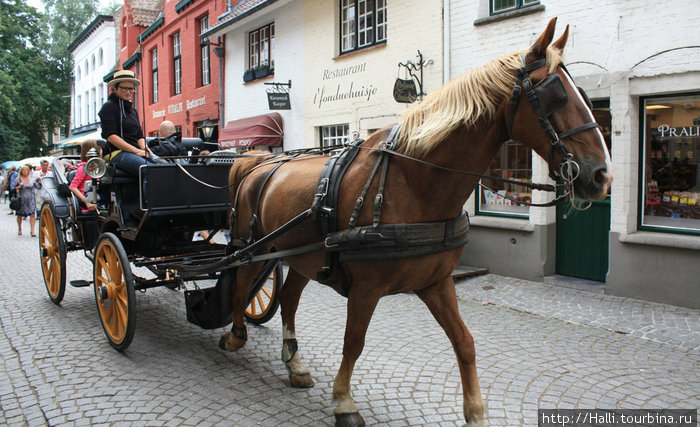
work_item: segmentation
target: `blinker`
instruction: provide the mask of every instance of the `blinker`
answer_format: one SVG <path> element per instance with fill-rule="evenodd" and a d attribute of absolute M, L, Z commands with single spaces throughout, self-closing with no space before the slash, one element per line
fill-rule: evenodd
<path fill-rule="evenodd" d="M 536 111 L 540 117 L 550 117 L 553 113 L 566 105 L 568 101 L 568 96 L 564 85 L 560 77 L 555 74 L 551 74 L 533 87 L 538 101 Z"/>

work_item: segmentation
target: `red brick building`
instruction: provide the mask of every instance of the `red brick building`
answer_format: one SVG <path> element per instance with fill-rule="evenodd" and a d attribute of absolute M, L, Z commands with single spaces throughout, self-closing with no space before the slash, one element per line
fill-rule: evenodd
<path fill-rule="evenodd" d="M 142 83 L 137 96 L 137 103 L 139 114 L 145 124 L 144 133 L 148 136 L 156 135 L 161 121 L 170 120 L 182 133 L 183 137 L 202 137 L 200 129 L 206 118 L 218 123 L 221 109 L 219 104 L 220 94 L 220 65 L 215 50 L 223 54 L 223 41 L 218 48 L 202 41 L 200 34 L 208 29 L 227 8 L 226 0 L 126 0 L 120 19 L 119 35 L 120 61 L 121 68 L 134 70 Z M 212 139 L 216 139 L 218 133 L 215 129 Z"/>

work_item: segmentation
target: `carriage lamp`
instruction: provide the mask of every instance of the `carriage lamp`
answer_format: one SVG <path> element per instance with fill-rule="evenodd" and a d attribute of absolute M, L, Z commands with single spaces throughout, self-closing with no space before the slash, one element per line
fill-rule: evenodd
<path fill-rule="evenodd" d="M 207 118 L 201 125 L 202 132 L 205 140 L 205 142 L 209 142 L 213 133 L 215 126 L 216 128 L 217 122 L 214 121 Z"/>
<path fill-rule="evenodd" d="M 98 157 L 93 157 L 86 163 L 85 168 L 85 173 L 91 178 L 96 179 L 100 178 L 105 175 L 107 167 L 106 168 L 106 163 L 102 158 Z"/>

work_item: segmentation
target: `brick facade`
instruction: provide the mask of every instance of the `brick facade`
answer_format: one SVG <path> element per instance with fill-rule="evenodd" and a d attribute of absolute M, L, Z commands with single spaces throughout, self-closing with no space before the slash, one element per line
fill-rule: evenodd
<path fill-rule="evenodd" d="M 213 51 L 213 47 L 209 46 L 209 84 L 202 84 L 200 23 L 203 18 L 208 18 L 210 27 L 226 8 L 226 0 L 184 2 L 172 0 L 150 2 L 146 1 L 136 2 L 127 0 L 126 11 L 133 14 L 122 19 L 122 36 L 126 40 L 119 59 L 122 66 L 139 51 L 141 57 L 129 68 L 134 69 L 142 82 L 138 92 L 139 113 L 145 125 L 144 132 L 148 137 L 154 134 L 162 121 L 169 120 L 181 128 L 183 137 L 201 137 L 197 130 L 205 119 L 217 120 L 219 116 L 219 61 Z M 174 37 L 177 33 L 180 37 L 181 93 L 175 93 Z M 152 56 L 157 49 L 158 99 L 153 98 L 153 65 Z M 148 7 L 158 7 L 156 14 L 148 13 Z"/>

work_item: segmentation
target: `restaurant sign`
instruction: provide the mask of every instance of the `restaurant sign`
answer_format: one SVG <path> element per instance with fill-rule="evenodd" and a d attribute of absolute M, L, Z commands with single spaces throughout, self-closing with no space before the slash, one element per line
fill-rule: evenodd
<path fill-rule="evenodd" d="M 290 97 L 288 92 L 268 92 L 267 94 L 269 109 L 272 110 L 290 110 L 291 108 Z"/>

